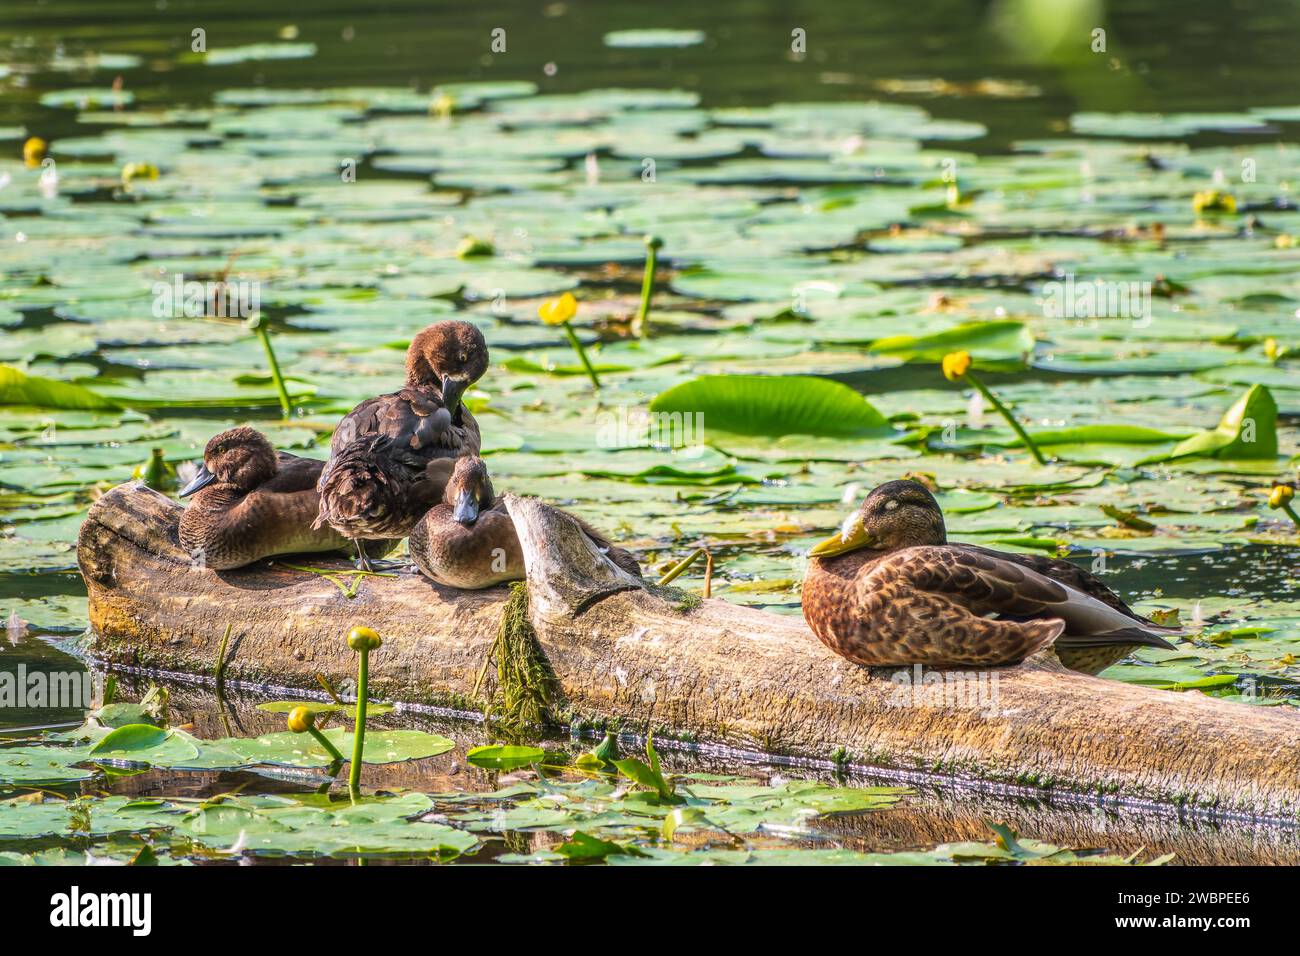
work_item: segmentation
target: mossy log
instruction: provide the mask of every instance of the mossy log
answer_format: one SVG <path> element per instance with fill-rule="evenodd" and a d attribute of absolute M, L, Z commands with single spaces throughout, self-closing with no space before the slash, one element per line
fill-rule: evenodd
<path fill-rule="evenodd" d="M 1099 795 L 1109 801 L 1160 801 L 1216 812 L 1294 818 L 1300 803 L 1300 715 L 1289 708 L 1260 708 L 1113 682 L 1064 670 L 1049 650 L 1020 665 L 969 676 L 946 687 L 903 683 L 913 673 L 860 668 L 826 650 L 799 619 L 646 586 L 610 563 L 567 515 L 534 499 L 506 496 L 526 557 L 530 621 L 559 686 L 556 717 L 590 723 L 618 720 L 620 728 L 776 755 L 859 764 Z M 343 635 L 356 624 L 380 630 L 386 645 L 372 658 L 371 681 L 375 697 L 479 711 L 487 701 L 473 696 L 498 631 L 508 589 L 468 592 L 442 587 L 414 574 L 366 578 L 352 598 L 328 579 L 271 562 L 232 572 L 195 568 L 177 542 L 178 503 L 137 484 L 116 487 L 93 505 L 80 534 L 78 558 L 88 587 L 96 653 L 108 663 L 211 675 L 224 628 L 233 625 L 225 669 L 226 678 L 316 689 L 318 674 L 343 687 L 356 667 Z M 346 572 L 350 565 L 317 559 L 294 561 Z"/>

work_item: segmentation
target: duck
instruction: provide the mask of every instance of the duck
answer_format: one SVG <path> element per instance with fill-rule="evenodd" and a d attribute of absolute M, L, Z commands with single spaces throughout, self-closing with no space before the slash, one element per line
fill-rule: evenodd
<path fill-rule="evenodd" d="M 942 511 L 932 493 L 919 482 L 906 479 L 879 484 L 845 521 L 840 532 L 811 548 L 802 591 L 803 614 L 810 628 L 829 649 L 864 666 L 930 665 L 938 667 L 1010 665 L 1050 646 L 1066 668 L 1095 675 L 1143 646 L 1174 649 L 1168 638 L 1181 630 L 1162 626 L 1138 614 L 1095 576 L 1067 561 L 1035 555 L 1008 553 L 969 544 L 948 542 Z"/>
<path fill-rule="evenodd" d="M 313 528 L 330 527 L 355 543 L 359 568 L 371 569 L 362 541 L 405 537 L 423 514 L 441 501 L 452 460 L 463 455 L 477 455 L 482 444 L 478 423 L 461 401 L 465 392 L 486 373 L 490 357 L 482 331 L 465 321 L 449 320 L 430 325 L 414 336 L 406 353 L 404 386 L 395 392 L 365 400 L 343 418 L 332 435 L 330 454 L 317 483 L 321 503 Z"/>
<path fill-rule="evenodd" d="M 486 464 L 481 457 L 474 455 L 456 459 L 441 502 L 426 513 L 411 531 L 408 546 L 411 558 L 421 573 L 440 584 L 460 589 L 477 590 L 525 578 L 523 554 L 514 525 L 501 497 L 495 495 Z M 610 543 L 607 537 L 576 516 L 570 515 L 587 537 L 619 567 L 640 579 L 641 568 L 631 553 Z"/>
<path fill-rule="evenodd" d="M 194 477 L 178 493 L 179 497 L 192 499 L 180 517 L 178 539 L 195 563 L 214 570 L 237 569 L 274 555 L 347 550 L 350 541 L 331 528 L 313 528 L 320 501 L 315 487 L 325 462 L 276 451 L 265 436 L 251 427 L 241 426 L 218 433 L 206 443 L 202 464 Z M 370 546 L 373 553 L 382 554 L 396 542 L 388 541 Z"/>

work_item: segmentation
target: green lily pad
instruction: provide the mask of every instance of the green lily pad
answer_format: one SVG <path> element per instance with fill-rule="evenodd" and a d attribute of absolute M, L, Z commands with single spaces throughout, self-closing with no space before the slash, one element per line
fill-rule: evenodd
<path fill-rule="evenodd" d="M 472 748 L 466 754 L 467 761 L 473 765 L 495 770 L 508 770 L 531 765 L 545 758 L 545 751 L 538 747 L 524 746 L 492 745 Z"/>

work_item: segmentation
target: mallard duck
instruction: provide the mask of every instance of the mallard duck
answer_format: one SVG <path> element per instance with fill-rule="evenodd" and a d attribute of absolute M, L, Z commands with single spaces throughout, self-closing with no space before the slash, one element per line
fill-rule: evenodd
<path fill-rule="evenodd" d="M 235 427 L 212 437 L 205 446 L 203 463 L 195 477 L 178 494 L 192 499 L 179 520 L 179 541 L 194 560 L 217 571 L 238 568 L 272 555 L 344 550 L 350 542 L 331 528 L 313 528 L 319 502 L 316 486 L 324 462 L 276 452 L 264 435 L 249 427 Z M 393 542 L 372 546 L 373 553 L 382 554 Z"/>
<path fill-rule="evenodd" d="M 870 666 L 923 665 L 943 666 L 1011 664 L 1051 644 L 1064 666 L 1095 675 L 1140 646 L 1173 648 L 1164 635 L 1178 634 L 1135 613 L 1095 576 L 1066 561 L 948 542 L 942 513 L 932 493 L 916 481 L 896 480 L 877 486 L 844 524 L 841 532 L 812 548 L 803 587 L 803 612 L 810 629 L 832 650 L 857 663 Z"/>
<path fill-rule="evenodd" d="M 437 462 L 480 451 L 479 426 L 460 400 L 466 390 L 484 374 L 488 365 L 488 349 L 481 331 L 464 321 L 443 321 L 427 327 L 413 338 L 406 355 L 406 385 L 398 391 L 366 400 L 354 408 L 338 425 L 331 440 L 331 455 L 319 478 L 320 510 L 314 527 L 330 526 L 353 541 L 405 537 L 420 516 L 441 500 L 450 468 Z M 358 547 L 358 565 L 368 567 L 364 551 Z"/>
<path fill-rule="evenodd" d="M 429 510 L 410 532 L 409 549 L 412 558 L 421 572 L 438 583 L 464 589 L 483 589 L 502 582 L 525 579 L 525 572 L 522 551 L 513 523 L 501 498 L 495 495 L 485 462 L 478 455 L 456 458 L 451 477 L 446 484 L 442 503 Z M 640 567 L 630 552 L 612 545 L 602 534 L 580 519 L 571 515 L 590 539 L 618 566 L 637 577 L 641 575 Z"/>

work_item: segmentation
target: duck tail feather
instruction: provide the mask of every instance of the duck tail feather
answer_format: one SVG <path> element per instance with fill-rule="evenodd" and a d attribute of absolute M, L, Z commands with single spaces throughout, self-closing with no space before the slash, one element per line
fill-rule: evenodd
<path fill-rule="evenodd" d="M 1162 636 L 1146 628 L 1136 626 L 1103 632 L 1087 634 L 1064 634 L 1056 642 L 1063 647 L 1079 648 L 1113 645 L 1136 645 L 1176 650 L 1176 646 Z"/>

